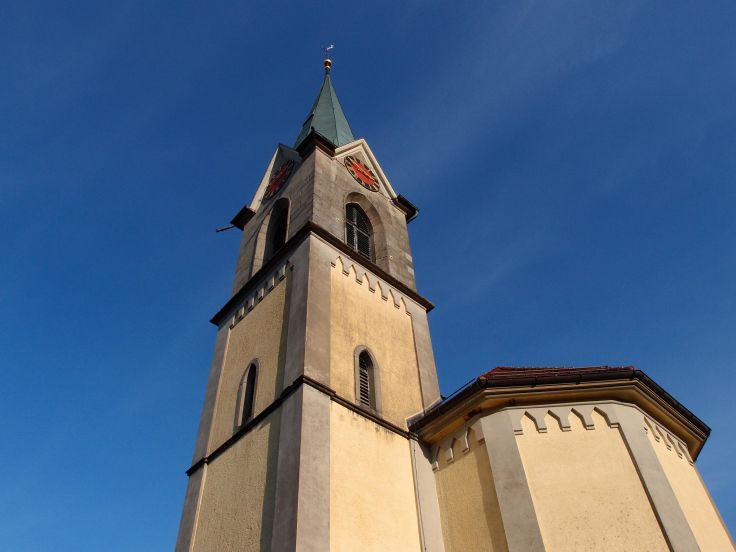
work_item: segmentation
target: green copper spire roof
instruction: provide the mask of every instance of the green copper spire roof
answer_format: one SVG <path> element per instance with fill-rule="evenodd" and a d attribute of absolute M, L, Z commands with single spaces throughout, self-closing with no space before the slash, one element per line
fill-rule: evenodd
<path fill-rule="evenodd" d="M 330 79 L 328 59 L 325 63 L 326 74 L 318 96 L 312 107 L 297 139 L 294 147 L 297 148 L 306 137 L 312 129 L 328 140 L 336 147 L 352 142 L 354 138 L 348 122 L 338 100 Z"/>

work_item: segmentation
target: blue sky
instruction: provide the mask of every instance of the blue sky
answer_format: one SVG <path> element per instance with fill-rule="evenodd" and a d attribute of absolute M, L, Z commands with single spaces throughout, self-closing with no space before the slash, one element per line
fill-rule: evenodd
<path fill-rule="evenodd" d="M 2 397 L 0 548 L 16 551 L 155 551 L 173 548 L 214 339 L 209 319 L 229 296 L 240 233 L 215 234 L 250 199 L 278 142 L 292 143 L 322 81 L 320 45 L 335 43 L 333 81 L 354 133 L 367 139 L 395 188 L 422 209 L 410 227 L 419 291 L 437 305 L 430 319 L 439 374 L 445 394 L 495 365 L 637 365 L 714 428 L 698 464 L 728 525 L 736 527 L 736 488 L 733 408 L 736 350 L 736 154 L 735 4 L 731 3 L 528 1 L 492 2 L 310 3 L 306 6 L 279 2 L 5 2 L 0 19 L 0 256 L 0 345 L 4 354 Z"/>

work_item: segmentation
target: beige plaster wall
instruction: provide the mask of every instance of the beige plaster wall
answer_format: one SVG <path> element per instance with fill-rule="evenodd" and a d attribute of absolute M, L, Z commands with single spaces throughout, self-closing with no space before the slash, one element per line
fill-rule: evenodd
<path fill-rule="evenodd" d="M 569 415 L 571 430 L 563 432 L 557 420 L 549 414 L 545 417 L 547 433 L 538 432 L 532 420 L 525 415 L 521 423 L 523 434 L 516 436 L 546 551 L 551 552 L 592 551 L 597 550 L 609 552 L 638 550 L 667 551 L 668 547 L 636 470 L 619 430 L 608 426 L 602 415 L 595 411 L 591 414 L 596 428 L 588 431 L 574 412 Z"/>
<path fill-rule="evenodd" d="M 677 443 L 671 436 L 652 425 L 648 425 L 647 433 L 654 449 L 693 533 L 702 552 L 726 552 L 734 549 L 732 542 L 702 481 L 695 466 L 689 462 L 687 453 L 677 447 Z"/>
<path fill-rule="evenodd" d="M 330 386 L 341 396 L 355 403 L 355 377 L 354 354 L 356 347 L 363 345 L 371 351 L 378 365 L 381 409 L 380 414 L 388 420 L 402 427 L 406 427 L 406 418 L 422 410 L 420 385 L 411 319 L 402 303 L 398 309 L 387 289 L 382 290 L 389 299 L 383 299 L 381 288 L 377 285 L 374 292 L 369 288 L 377 283 L 365 279 L 360 284 L 356 280 L 356 274 L 352 269 L 345 276 L 341 261 L 337 260 L 331 274 L 331 357 Z"/>
<path fill-rule="evenodd" d="M 244 373 L 251 361 L 257 358 L 259 367 L 257 375 L 254 411 L 254 416 L 271 404 L 276 397 L 282 380 L 285 348 L 283 344 L 286 337 L 286 301 L 289 278 L 287 270 L 287 277 L 276 285 L 230 332 L 217 394 L 213 424 L 208 450 L 213 450 L 231 436 L 236 428 L 236 411 L 238 403 L 238 394 Z"/>
<path fill-rule="evenodd" d="M 445 548 L 446 552 L 472 552 L 476 551 L 503 552 L 508 550 L 490 465 L 486 448 L 478 443 L 474 432 L 470 429 L 468 437 L 469 450 L 463 453 L 460 441 L 453 443 L 453 461 L 448 463 L 446 454 L 440 454 L 438 460 L 438 468 L 435 472 Z"/>
<path fill-rule="evenodd" d="M 408 440 L 335 403 L 331 402 L 330 415 L 330 551 L 341 552 L 359 550 L 363 552 L 403 552 L 420 550 L 420 542 L 410 449 Z"/>
<path fill-rule="evenodd" d="M 274 494 L 278 444 L 278 431 L 280 414 L 277 410 L 229 449 L 206 466 L 202 491 L 192 548 L 192 552 L 205 552 L 235 550 L 244 552 L 266 550 L 270 544 L 274 505 Z"/>

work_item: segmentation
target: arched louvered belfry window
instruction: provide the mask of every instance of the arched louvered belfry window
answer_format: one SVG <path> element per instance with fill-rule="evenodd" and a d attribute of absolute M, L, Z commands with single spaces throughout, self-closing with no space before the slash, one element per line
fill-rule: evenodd
<path fill-rule="evenodd" d="M 356 376 L 356 395 L 357 401 L 361 406 L 375 410 L 377 409 L 376 382 L 376 378 L 374 362 L 367 350 L 362 350 L 358 355 L 357 359 Z"/>
<path fill-rule="evenodd" d="M 241 386 L 240 407 L 240 415 L 239 426 L 242 427 L 253 418 L 254 410 L 255 391 L 257 374 L 257 363 L 253 361 L 245 372 Z"/>
<path fill-rule="evenodd" d="M 264 262 L 267 262 L 273 255 L 277 251 L 283 246 L 286 240 L 289 208 L 289 204 L 287 199 L 283 198 L 277 201 L 274 205 L 271 212 L 268 223 L 264 256 Z"/>
<path fill-rule="evenodd" d="M 361 207 L 353 202 L 346 205 L 346 241 L 348 246 L 355 251 L 370 260 L 373 260 L 373 233 L 371 224 L 367 216 Z"/>

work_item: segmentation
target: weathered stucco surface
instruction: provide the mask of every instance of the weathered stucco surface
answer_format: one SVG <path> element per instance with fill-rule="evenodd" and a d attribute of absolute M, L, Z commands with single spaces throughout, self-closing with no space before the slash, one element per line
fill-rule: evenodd
<path fill-rule="evenodd" d="M 732 542 L 702 481 L 695 466 L 690 464 L 686 455 L 680 448 L 679 452 L 673 439 L 666 432 L 661 432 L 654 428 L 649 427 L 647 432 L 656 454 L 702 552 L 726 552 L 734 549 Z M 657 432 L 658 441 L 654 436 L 653 431 Z"/>
<path fill-rule="evenodd" d="M 592 415 L 596 429 L 587 430 L 580 419 L 572 412 L 569 417 L 570 431 L 562 431 L 557 420 L 549 414 L 545 417 L 547 433 L 538 432 L 534 422 L 525 415 L 522 419 L 523 434 L 516 437 L 547 552 L 629 551 L 633 550 L 664 551 L 669 550 L 634 465 L 618 429 L 609 427 L 604 417 L 594 411 Z"/>
<path fill-rule="evenodd" d="M 288 271 L 286 279 L 278 283 L 231 331 L 229 338 L 216 400 L 214 417 L 209 450 L 213 450 L 231 436 L 236 428 L 236 414 L 239 399 L 238 394 L 244 373 L 250 362 L 257 359 L 258 363 L 254 409 L 254 416 L 270 405 L 279 393 L 283 369 L 283 360 L 285 333 L 285 301 L 289 280 Z"/>
<path fill-rule="evenodd" d="M 448 463 L 446 455 L 439 455 L 436 477 L 445 547 L 446 552 L 471 552 L 475 551 L 504 552 L 508 550 L 487 452 L 484 446 L 478 443 L 474 433 L 471 429 L 468 436 L 469 451 L 463 452 L 460 440 L 453 444 L 453 461 Z"/>
<path fill-rule="evenodd" d="M 419 532 L 410 449 L 408 440 L 333 402 L 331 406 L 330 429 L 330 550 L 337 552 L 359 550 L 363 552 L 403 552 L 420 550 Z"/>
<path fill-rule="evenodd" d="M 312 212 L 314 173 L 314 156 L 310 156 L 301 162 L 295 152 L 279 146 L 274 154 L 264 175 L 256 195 L 259 200 L 251 203 L 250 207 L 255 208 L 257 212 L 244 228 L 240 247 L 232 293 L 235 294 L 264 264 L 263 253 L 267 222 L 274 204 L 282 197 L 289 201 L 289 217 L 287 233 L 287 240 L 291 237 L 311 218 Z M 283 162 L 291 158 L 297 165 L 293 173 L 279 192 L 262 205 L 260 199 L 274 171 L 279 169 Z"/>
<path fill-rule="evenodd" d="M 378 391 L 381 405 L 380 414 L 388 420 L 402 427 L 406 427 L 406 418 L 422 410 L 420 386 L 411 320 L 402 303 L 398 309 L 387 289 L 383 289 L 384 299 L 378 284 L 373 292 L 366 278 L 359 284 L 353 269 L 344 275 L 342 263 L 338 260 L 331 273 L 331 332 L 330 339 L 331 365 L 330 380 L 332 388 L 343 397 L 355 403 L 355 348 L 362 345 L 369 349 L 376 361 L 378 374 Z"/>
<path fill-rule="evenodd" d="M 377 162 L 364 141 L 359 140 L 340 149 L 334 158 L 316 149 L 314 155 L 314 204 L 312 220 L 339 239 L 344 240 L 345 233 L 344 220 L 346 202 L 358 202 L 368 215 L 374 232 L 375 264 L 411 288 L 415 288 L 414 272 L 405 213 L 393 203 L 387 188 L 382 184 L 377 192 L 368 191 L 356 182 L 345 167 L 344 158 L 348 155 L 354 156 L 370 166 L 378 176 L 379 180 L 383 180 Z"/>
<path fill-rule="evenodd" d="M 267 550 L 272 528 L 279 420 L 281 413 L 277 410 L 233 446 L 206 466 L 204 481 L 192 551 L 197 552 L 236 550 L 245 552 Z"/>

